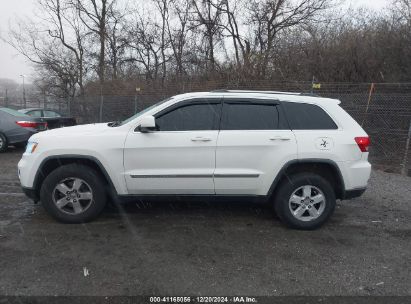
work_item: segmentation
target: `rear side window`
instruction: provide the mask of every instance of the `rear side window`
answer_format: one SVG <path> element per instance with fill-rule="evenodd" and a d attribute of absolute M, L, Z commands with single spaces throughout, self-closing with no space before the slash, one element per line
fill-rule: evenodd
<path fill-rule="evenodd" d="M 262 104 L 254 103 L 230 103 L 225 102 L 223 108 L 222 120 L 221 125 L 221 130 L 272 130 L 285 129 L 284 125 L 280 116 L 277 105 L 266 103 Z"/>
<path fill-rule="evenodd" d="M 283 104 L 290 127 L 294 130 L 323 130 L 338 129 L 338 127 L 332 119 L 323 109 L 316 105 L 303 103 L 283 102 Z"/>
<path fill-rule="evenodd" d="M 0 111 L 2 111 L 11 115 L 19 117 L 27 117 L 29 116 L 25 114 L 9 108 L 0 108 Z"/>
<path fill-rule="evenodd" d="M 52 118 L 61 117 L 61 115 L 53 111 L 47 110 L 42 111 L 44 112 L 44 116 L 47 117 Z"/>
<path fill-rule="evenodd" d="M 200 103 L 198 104 L 191 104 L 182 106 L 173 110 L 156 118 L 156 123 L 159 131 L 181 131 L 204 130 L 216 130 L 218 126 L 220 104 L 216 103 Z"/>

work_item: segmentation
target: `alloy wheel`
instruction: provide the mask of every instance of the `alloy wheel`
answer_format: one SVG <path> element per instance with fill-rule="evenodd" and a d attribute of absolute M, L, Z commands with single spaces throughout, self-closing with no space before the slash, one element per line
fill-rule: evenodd
<path fill-rule="evenodd" d="M 289 208 L 293 216 L 297 219 L 301 221 L 311 221 L 319 218 L 324 211 L 326 205 L 326 201 L 324 193 L 318 188 L 314 186 L 310 185 L 305 185 L 296 189 L 291 195 L 289 201 Z"/>
<path fill-rule="evenodd" d="M 91 187 L 83 180 L 79 178 L 71 177 L 63 180 L 58 183 L 53 190 L 52 197 L 54 203 L 60 211 L 70 214 L 75 215 L 80 214 L 86 211 L 91 205 L 93 201 L 93 193 Z"/>

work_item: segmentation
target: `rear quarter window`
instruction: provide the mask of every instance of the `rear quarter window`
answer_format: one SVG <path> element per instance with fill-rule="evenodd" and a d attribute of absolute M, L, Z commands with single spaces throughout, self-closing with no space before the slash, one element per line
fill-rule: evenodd
<path fill-rule="evenodd" d="M 338 129 L 338 127 L 331 117 L 320 107 L 316 105 L 304 103 L 290 102 L 283 102 L 283 106 L 289 123 L 292 130 L 331 130 Z"/>

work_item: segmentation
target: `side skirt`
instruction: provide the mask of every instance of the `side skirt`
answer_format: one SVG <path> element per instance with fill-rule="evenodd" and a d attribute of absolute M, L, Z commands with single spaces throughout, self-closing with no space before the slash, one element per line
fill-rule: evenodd
<path fill-rule="evenodd" d="M 134 202 L 138 201 L 155 202 L 214 202 L 246 203 L 267 204 L 269 201 L 267 196 L 244 196 L 222 195 L 120 195 L 116 197 L 118 202 L 123 203 Z"/>

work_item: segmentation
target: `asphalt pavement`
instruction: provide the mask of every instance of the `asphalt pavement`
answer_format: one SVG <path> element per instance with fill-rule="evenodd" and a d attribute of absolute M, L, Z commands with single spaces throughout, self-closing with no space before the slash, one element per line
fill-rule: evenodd
<path fill-rule="evenodd" d="M 334 215 L 326 225 L 315 231 L 296 231 L 284 227 L 268 208 L 245 203 L 195 203 L 174 201 L 151 204 L 139 201 L 125 205 L 121 210 L 106 209 L 100 218 L 91 223 L 78 225 L 60 224 L 47 215 L 41 205 L 35 205 L 20 192 L 16 166 L 22 150 L 12 150 L 0 155 L 0 295 L 105 295 L 109 296 L 126 295 L 313 295 L 321 296 L 411 295 L 411 178 L 380 171 L 373 171 L 369 187 L 362 197 L 349 201 L 339 202 Z"/>

